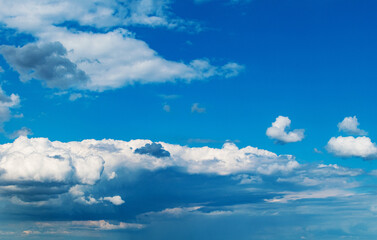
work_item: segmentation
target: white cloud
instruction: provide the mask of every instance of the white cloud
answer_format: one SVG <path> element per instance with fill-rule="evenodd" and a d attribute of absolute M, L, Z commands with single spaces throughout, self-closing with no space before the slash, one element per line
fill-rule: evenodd
<path fill-rule="evenodd" d="M 71 95 L 70 93 L 69 100 L 72 101 L 76 101 L 76 100 L 81 98 L 84 96 L 80 93 L 72 93 Z"/>
<path fill-rule="evenodd" d="M 358 128 L 359 124 L 358 120 L 356 116 L 352 116 L 354 117 L 345 117 L 342 122 L 338 123 L 338 127 L 339 131 L 343 131 L 350 134 L 357 135 L 367 135 L 367 132 Z"/>
<path fill-rule="evenodd" d="M 77 1 L 73 0 L 58 1 L 48 0 L 41 1 L 35 0 L 18 0 L 10 1 L 2 0 L 0 3 L 0 20 L 5 22 L 10 27 L 20 29 L 24 31 L 34 32 L 39 31 L 39 28 L 48 28 L 49 26 L 58 24 L 67 21 L 77 21 L 80 25 L 97 27 L 98 28 L 105 28 L 117 26 L 142 25 L 153 27 L 180 28 L 182 29 L 193 28 L 194 31 L 200 30 L 200 26 L 191 21 L 185 21 L 176 17 L 170 11 L 169 6 L 172 1 L 166 0 L 128 0 L 121 2 L 114 0 L 98 0 L 94 1 L 88 0 Z"/>
<path fill-rule="evenodd" d="M 108 231 L 108 230 L 131 229 L 141 229 L 145 227 L 143 224 L 131 223 L 119 222 L 113 221 L 109 222 L 108 220 L 86 220 L 82 221 L 69 221 L 37 222 L 35 227 L 40 231 L 37 232 L 46 233 L 55 233 L 50 231 L 52 229 L 56 231 L 57 227 L 63 227 L 63 229 L 72 230 L 79 228 L 81 229 L 96 230 L 103 230 Z M 62 233 L 70 233 L 66 231 L 61 232 Z"/>
<path fill-rule="evenodd" d="M 163 105 L 163 110 L 166 112 L 170 112 L 171 110 L 171 109 L 170 105 L 166 104 Z"/>
<path fill-rule="evenodd" d="M 115 205 L 121 205 L 126 202 L 119 196 L 114 196 L 112 197 L 105 197 L 102 199 L 110 202 Z"/>
<path fill-rule="evenodd" d="M 34 133 L 30 129 L 26 127 L 22 127 L 21 129 L 14 131 L 11 135 L 10 133 L 9 138 L 13 139 L 17 138 L 21 136 L 25 136 L 25 137 L 33 134 Z"/>
<path fill-rule="evenodd" d="M 104 201 L 109 201 L 116 205 L 123 204 L 124 200 L 118 195 L 102 198 L 91 195 L 91 188 L 101 179 L 108 181 L 114 177 L 114 173 L 122 169 L 132 171 L 143 169 L 152 171 L 169 167 L 178 167 L 189 174 L 205 174 L 228 175 L 240 173 L 249 173 L 253 175 L 268 175 L 292 172 L 301 165 L 290 155 L 277 155 L 271 152 L 248 146 L 240 149 L 234 143 L 225 143 L 222 148 L 211 148 L 207 147 L 193 148 L 161 142 L 155 143 L 148 140 L 132 140 L 128 142 L 113 140 L 85 140 L 81 142 L 68 142 L 50 141 L 45 138 L 35 138 L 19 137 L 12 143 L 0 145 L 0 180 L 2 184 L 0 192 L 6 195 L 13 195 L 13 204 L 38 206 L 40 205 L 49 204 L 50 198 L 55 200 L 58 195 L 67 193 L 74 201 L 84 204 L 100 204 Z M 144 154 L 136 153 L 136 149 L 150 149 L 145 147 L 154 145 L 159 146 L 158 152 L 153 154 Z M 34 193 L 37 188 L 42 188 L 40 199 L 36 194 L 24 194 L 30 191 Z M 26 182 L 34 183 L 36 187 L 31 188 L 22 184 Z M 160 153 L 164 153 L 163 158 Z M 62 186 L 58 188 L 54 186 Z"/>
<path fill-rule="evenodd" d="M 362 136 L 364 137 L 354 137 L 350 136 L 346 137 L 338 136 L 340 137 L 332 137 L 329 141 L 326 147 L 329 152 L 337 156 L 342 157 L 358 157 L 366 159 L 372 159 L 377 158 L 377 147 L 375 143 L 373 143 L 369 137 Z"/>
<path fill-rule="evenodd" d="M 134 35 L 122 27 L 132 24 L 145 24 L 151 26 L 177 26 L 179 21 L 172 21 L 165 12 L 168 1 L 152 1 L 148 0 L 136 1 L 130 1 L 126 4 L 121 4 L 117 1 L 54 1 L 50 0 L 42 1 L 8 1 L 0 0 L 0 21 L 8 27 L 17 29 L 22 32 L 31 33 L 37 40 L 37 46 L 26 45 L 21 49 L 7 46 L 6 51 L 8 63 L 25 77 L 25 73 L 32 73 L 35 78 L 43 81 L 47 87 L 87 89 L 94 91 L 101 91 L 117 88 L 136 83 L 152 83 L 173 82 L 177 80 L 182 80 L 186 82 L 218 76 L 226 78 L 236 76 L 244 68 L 236 63 L 227 63 L 223 66 L 214 66 L 208 60 L 202 59 L 194 60 L 188 63 L 167 60 L 160 56 L 143 41 L 136 39 Z M 45 71 L 30 71 L 36 69 L 44 69 L 43 61 L 39 64 L 28 68 L 19 61 L 10 61 L 14 59 L 20 59 L 14 56 L 24 48 L 38 47 L 43 50 L 45 46 L 57 43 L 65 48 L 60 49 L 59 56 L 54 55 L 55 62 L 47 61 L 49 65 L 58 64 L 56 68 L 47 68 L 60 70 L 52 75 L 42 75 Z M 58 25 L 70 20 L 77 21 L 82 25 L 88 25 L 96 27 L 111 27 L 111 31 L 93 33 L 76 30 L 71 30 Z M 59 76 L 62 76 L 62 82 L 59 81 Z M 75 78 L 79 82 L 72 82 Z"/>
<path fill-rule="evenodd" d="M 240 149 L 234 143 L 225 143 L 222 148 L 215 148 L 203 147 L 195 148 L 159 142 L 163 150 L 169 153 L 168 157 L 161 158 L 152 154 L 140 154 L 133 152 L 153 142 L 146 140 L 132 140 L 128 142 L 115 140 L 85 140 L 81 142 L 70 142 L 64 143 L 56 141 L 52 142 L 45 138 L 32 138 L 20 137 L 12 143 L 0 145 L 0 168 L 2 172 L 0 179 L 16 181 L 20 180 L 31 181 L 51 181 L 62 182 L 71 176 L 81 184 L 94 184 L 103 174 L 107 177 L 111 177 L 118 167 L 125 167 L 131 169 L 142 169 L 155 170 L 172 166 L 182 167 L 189 173 L 211 173 L 221 175 L 226 175 L 241 172 L 253 172 L 261 174 L 272 174 L 278 172 L 289 172 L 299 166 L 292 155 L 277 155 L 271 152 L 248 146 Z"/>
<path fill-rule="evenodd" d="M 204 207 L 202 206 L 195 206 L 193 207 L 183 207 L 167 208 L 160 211 L 154 212 L 148 212 L 141 215 L 141 217 L 147 216 L 150 217 L 159 217 L 163 216 L 178 217 L 189 214 L 189 213 L 193 213 L 202 208 Z"/>
<path fill-rule="evenodd" d="M 194 113 L 204 113 L 206 112 L 206 108 L 202 107 L 199 107 L 199 103 L 194 103 L 191 107 L 191 112 Z"/>
<path fill-rule="evenodd" d="M 14 94 L 9 95 L 11 96 L 6 95 L 6 94 L 0 86 L 0 128 L 2 131 L 3 123 L 9 121 L 12 116 L 11 115 L 11 109 L 14 108 L 18 107 L 20 103 L 20 99 L 18 95 Z"/>
<path fill-rule="evenodd" d="M 144 228 L 144 225 L 140 224 L 130 223 L 119 222 L 119 224 L 112 224 L 107 221 L 103 220 L 99 220 L 97 221 L 72 221 L 71 225 L 73 226 L 82 227 L 92 228 L 98 230 L 108 230 L 127 229 L 140 229 Z"/>
<path fill-rule="evenodd" d="M 274 139 L 281 143 L 285 143 L 298 142 L 303 140 L 304 136 L 304 129 L 296 129 L 288 132 L 286 129 L 290 127 L 291 121 L 288 117 L 280 116 L 278 117 L 277 117 L 275 122 L 272 123 L 272 126 L 267 129 L 266 134 L 266 135 L 272 139 Z"/>
<path fill-rule="evenodd" d="M 297 192 L 286 192 L 282 193 L 284 197 L 278 197 L 271 199 L 265 199 L 266 202 L 275 203 L 286 203 L 290 201 L 295 201 L 305 199 L 323 199 L 333 197 L 348 197 L 354 195 L 354 193 L 339 189 L 326 189 L 324 190 L 311 191 Z"/>

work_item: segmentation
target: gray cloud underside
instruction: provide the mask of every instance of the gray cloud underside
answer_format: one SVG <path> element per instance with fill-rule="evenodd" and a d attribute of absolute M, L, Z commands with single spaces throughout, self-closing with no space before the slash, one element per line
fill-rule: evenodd
<path fill-rule="evenodd" d="M 73 63 L 66 57 L 67 51 L 61 43 L 57 42 L 50 42 L 52 43 L 38 44 L 28 44 L 22 47 L 4 46 L 0 47 L 0 52 L 11 66 L 14 69 L 20 74 L 20 79 L 23 81 L 27 81 L 33 78 L 42 80 L 48 87 L 66 89 L 64 88 L 77 87 L 86 83 L 89 79 L 85 72 L 77 68 L 77 65 Z"/>

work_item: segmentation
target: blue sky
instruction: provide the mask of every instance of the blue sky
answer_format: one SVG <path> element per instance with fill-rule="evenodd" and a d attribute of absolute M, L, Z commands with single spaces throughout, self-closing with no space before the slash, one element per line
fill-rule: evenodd
<path fill-rule="evenodd" d="M 105 0 L 62 1 L 42 0 L 0 0 L 0 222 L 0 239 L 310 239 L 377 239 L 377 230 L 373 224 L 377 218 L 376 189 L 377 163 L 377 113 L 373 107 L 376 100 L 377 56 L 377 2 L 344 0 L 184 0 Z"/>

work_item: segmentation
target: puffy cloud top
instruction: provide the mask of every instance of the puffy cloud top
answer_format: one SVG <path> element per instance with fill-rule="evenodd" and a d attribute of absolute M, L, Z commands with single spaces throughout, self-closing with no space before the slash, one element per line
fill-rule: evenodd
<path fill-rule="evenodd" d="M 337 156 L 342 157 L 358 157 L 366 159 L 372 159 L 377 158 L 377 147 L 375 143 L 372 143 L 371 139 L 365 136 L 361 137 L 354 137 L 350 136 L 346 137 L 338 136 L 340 137 L 332 137 L 329 141 L 327 145 L 327 150 Z"/>
<path fill-rule="evenodd" d="M 272 139 L 274 139 L 281 143 L 285 143 L 298 142 L 303 140 L 304 136 L 304 129 L 296 129 L 288 132 L 286 129 L 290 127 L 291 121 L 288 117 L 280 116 L 278 117 L 277 117 L 275 122 L 272 123 L 272 126 L 267 129 L 266 134 L 266 135 Z"/>
<path fill-rule="evenodd" d="M 162 0 L 154 1 L 145 0 L 139 1 L 130 0 L 123 2 L 113 0 L 107 1 L 74 1 L 70 0 L 58 1 L 47 0 L 43 1 L 8 1 L 0 0 L 0 22 L 6 26 L 31 35 L 36 39 L 36 43 L 18 48 L 11 46 L 4 46 L 1 52 L 12 67 L 20 73 L 22 81 L 34 78 L 41 80 L 47 87 L 58 88 L 73 88 L 97 91 L 118 88 L 131 84 L 140 83 L 172 82 L 178 80 L 188 81 L 205 79 L 218 76 L 227 78 L 237 76 L 244 67 L 231 61 L 221 66 L 212 65 L 208 60 L 202 59 L 193 60 L 187 63 L 167 60 L 160 56 L 143 41 L 136 39 L 134 35 L 124 28 L 131 25 L 159 26 L 174 28 L 191 25 L 189 21 L 185 21 L 173 17 L 168 10 L 169 1 Z M 66 21 L 75 21 L 81 26 L 91 26 L 102 31 L 86 31 L 82 28 L 72 30 L 63 26 Z"/>
<path fill-rule="evenodd" d="M 101 179 L 108 182 L 115 178 L 117 172 L 123 169 L 133 170 L 143 169 L 152 171 L 169 167 L 178 167 L 190 174 L 196 173 L 205 174 L 227 175 L 239 173 L 249 173 L 267 175 L 278 173 L 288 173 L 299 167 L 299 163 L 290 155 L 283 155 L 279 156 L 271 152 L 248 146 L 240 149 L 232 143 L 227 143 L 221 148 L 211 148 L 207 147 L 193 148 L 160 142 L 155 144 L 148 140 L 132 140 L 128 142 L 115 140 L 85 140 L 81 142 L 67 142 L 51 141 L 45 138 L 29 138 L 21 136 L 12 143 L 0 145 L 0 179 L 4 185 L 0 188 L 0 192 L 11 194 L 25 199 L 14 198 L 14 202 L 19 203 L 23 201 L 33 201 L 38 198 L 34 193 L 33 198 L 18 195 L 26 191 L 37 191 L 27 187 L 32 183 L 37 188 L 44 188 L 41 198 L 64 193 L 68 193 L 79 202 L 86 204 L 96 204 L 107 200 L 115 205 L 120 205 L 124 203 L 123 199 L 119 196 L 95 198 L 86 195 L 87 187 L 92 186 Z"/>
<path fill-rule="evenodd" d="M 359 124 L 358 120 L 356 116 L 352 116 L 354 117 L 345 117 L 342 122 L 338 123 L 338 127 L 339 131 L 342 131 L 350 134 L 357 135 L 367 135 L 367 132 L 358 128 Z"/>

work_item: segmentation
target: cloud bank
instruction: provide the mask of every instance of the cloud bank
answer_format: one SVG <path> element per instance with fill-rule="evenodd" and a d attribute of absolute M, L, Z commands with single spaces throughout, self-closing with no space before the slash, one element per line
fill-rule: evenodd
<path fill-rule="evenodd" d="M 81 142 L 66 142 L 50 141 L 45 138 L 29 138 L 21 136 L 12 143 L 0 145 L 0 179 L 2 183 L 0 190 L 4 195 L 12 196 L 13 202 L 19 204 L 43 204 L 51 198 L 55 198 L 67 193 L 76 201 L 85 204 L 98 204 L 104 200 L 117 205 L 123 204 L 124 200 L 118 194 L 113 197 L 104 196 L 97 199 L 88 194 L 87 190 L 101 180 L 110 181 L 116 177 L 118 171 L 125 169 L 132 171 L 145 170 L 154 171 L 171 167 L 177 167 L 190 174 L 213 174 L 222 176 L 240 173 L 249 173 L 267 175 L 278 173 L 288 173 L 299 167 L 299 163 L 290 155 L 277 155 L 271 152 L 248 146 L 240 149 L 232 143 L 227 143 L 220 149 L 206 147 L 194 148 L 160 142 L 154 143 L 148 140 L 133 140 L 128 142 L 112 140 L 85 140 Z"/>

